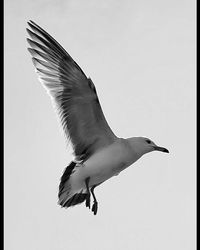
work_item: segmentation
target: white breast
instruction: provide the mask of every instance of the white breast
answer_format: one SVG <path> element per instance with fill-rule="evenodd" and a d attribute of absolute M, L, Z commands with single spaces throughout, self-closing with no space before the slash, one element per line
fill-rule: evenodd
<path fill-rule="evenodd" d="M 125 143 L 123 143 L 121 139 L 111 145 L 99 151 L 93 155 L 85 162 L 83 167 L 80 168 L 77 172 L 77 177 L 80 181 L 81 178 L 83 181 L 88 177 L 90 177 L 90 183 L 89 181 L 90 186 L 92 186 L 96 184 L 98 184 L 108 179 L 117 174 L 136 160 L 137 160 L 135 155 L 135 158 L 130 151 L 129 147 L 127 147 Z"/>
<path fill-rule="evenodd" d="M 86 178 L 90 177 L 89 186 L 97 185 L 105 181 L 115 175 L 116 175 L 137 160 L 139 157 L 131 151 L 130 147 L 128 147 L 124 139 L 120 139 L 115 142 L 109 146 L 100 150 L 91 156 L 82 166 L 78 166 L 75 172 L 71 175 L 70 179 L 70 183 L 75 193 L 86 188 L 85 183 Z"/>

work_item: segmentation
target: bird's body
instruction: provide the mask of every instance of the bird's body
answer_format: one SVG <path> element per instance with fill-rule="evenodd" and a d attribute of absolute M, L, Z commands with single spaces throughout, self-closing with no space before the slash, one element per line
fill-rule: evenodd
<path fill-rule="evenodd" d="M 112 177 L 119 174 L 123 170 L 129 166 L 136 161 L 140 157 L 136 153 L 132 152 L 128 140 L 118 138 L 115 142 L 108 146 L 99 150 L 83 163 L 78 164 L 74 172 L 71 176 L 70 181 L 72 189 L 75 193 L 86 189 L 85 184 L 85 179 L 90 176 L 90 181 L 89 186 L 91 187 L 98 184 L 103 182 Z"/>
<path fill-rule="evenodd" d="M 86 206 L 90 208 L 90 197 L 92 193 L 94 200 L 92 210 L 96 215 L 98 206 L 96 198 L 94 194 L 94 188 L 110 178 L 118 174 L 137 160 L 143 155 L 154 150 L 168 152 L 168 150 L 157 145 L 147 138 L 141 137 L 133 137 L 128 139 L 118 138 L 113 132 L 109 126 L 104 116 L 97 94 L 95 86 L 91 79 L 87 77 L 79 66 L 63 48 L 60 44 L 38 25 L 31 21 L 28 24 L 32 30 L 26 29 L 32 39 L 27 39 L 31 47 L 28 49 L 32 56 L 32 59 L 40 80 L 43 85 L 48 91 L 59 112 L 64 131 L 66 135 L 70 140 L 73 147 L 75 158 L 64 171 L 59 187 L 59 204 L 63 207 L 68 207 L 76 205 L 86 201 Z"/>

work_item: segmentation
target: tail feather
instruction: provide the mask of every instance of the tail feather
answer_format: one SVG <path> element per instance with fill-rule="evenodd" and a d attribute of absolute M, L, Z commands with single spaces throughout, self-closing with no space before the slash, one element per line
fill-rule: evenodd
<path fill-rule="evenodd" d="M 87 196 L 87 194 L 83 193 L 76 193 L 76 194 L 72 196 L 69 200 L 67 200 L 66 204 L 64 206 L 68 207 L 76 205 L 81 203 L 85 201 Z"/>
<path fill-rule="evenodd" d="M 74 169 L 76 165 L 76 163 L 72 161 L 66 168 L 61 178 L 61 180 L 59 186 L 59 191 L 58 195 L 59 199 L 60 197 L 63 192 L 64 191 L 66 182 L 69 180 L 70 176 L 73 172 Z"/>
<path fill-rule="evenodd" d="M 85 201 L 87 196 L 87 194 L 86 193 L 82 193 L 82 190 L 80 190 L 80 193 L 77 193 L 73 194 L 71 190 L 71 186 L 69 181 L 70 177 L 73 173 L 77 163 L 73 162 L 71 162 L 66 168 L 61 178 L 60 184 L 59 187 L 59 191 L 58 195 L 59 201 L 58 203 L 63 207 L 67 207 L 65 208 L 79 204 Z"/>

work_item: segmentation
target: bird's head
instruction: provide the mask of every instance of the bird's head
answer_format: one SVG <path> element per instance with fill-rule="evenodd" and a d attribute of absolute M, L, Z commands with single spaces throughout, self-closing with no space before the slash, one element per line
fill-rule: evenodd
<path fill-rule="evenodd" d="M 151 140 L 147 138 L 143 137 L 135 137 L 128 139 L 132 148 L 134 151 L 136 153 L 141 156 L 146 153 L 148 153 L 154 151 L 158 151 L 166 153 L 170 153 L 169 152 L 166 148 L 158 146 Z"/>

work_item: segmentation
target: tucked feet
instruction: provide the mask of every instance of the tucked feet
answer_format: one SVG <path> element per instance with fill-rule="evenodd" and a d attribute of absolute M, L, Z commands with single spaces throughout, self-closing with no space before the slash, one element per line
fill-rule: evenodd
<path fill-rule="evenodd" d="M 92 206 L 92 211 L 94 214 L 95 216 L 97 213 L 98 207 L 98 203 L 95 196 L 94 192 L 94 188 L 97 186 L 95 184 L 91 189 L 90 191 L 89 186 L 90 177 L 89 177 L 85 179 L 85 183 L 87 191 L 86 203 L 86 207 L 89 207 L 90 210 L 90 198 L 91 194 L 92 194 L 94 201 L 94 202 Z"/>
<path fill-rule="evenodd" d="M 92 207 L 92 210 L 95 216 L 97 214 L 98 206 L 98 202 L 94 201 L 94 203 Z"/>
<path fill-rule="evenodd" d="M 90 210 L 90 194 L 89 185 L 90 177 L 89 177 L 85 179 L 85 183 L 87 191 L 86 203 L 86 207 L 89 207 Z"/>
<path fill-rule="evenodd" d="M 89 207 L 90 210 L 90 193 L 87 194 L 86 203 L 86 207 Z"/>
<path fill-rule="evenodd" d="M 94 190 L 96 186 L 93 186 L 91 189 L 91 193 L 93 197 L 94 201 L 92 208 L 92 210 L 95 216 L 97 213 L 98 207 L 98 203 L 94 193 Z"/>

